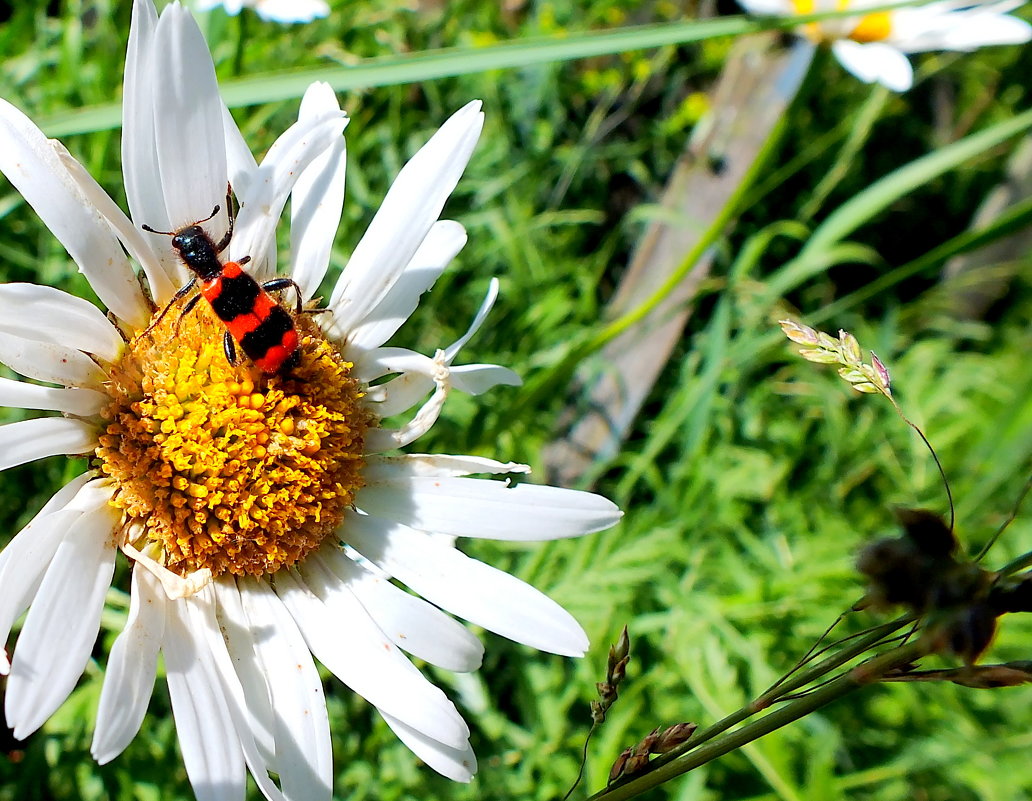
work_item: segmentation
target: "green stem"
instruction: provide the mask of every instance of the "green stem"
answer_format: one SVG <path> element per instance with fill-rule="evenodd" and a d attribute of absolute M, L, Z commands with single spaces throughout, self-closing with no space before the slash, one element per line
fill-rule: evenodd
<path fill-rule="evenodd" d="M 821 678 L 875 646 L 887 637 L 912 622 L 913 618 L 907 616 L 875 628 L 843 649 L 807 669 L 798 671 L 761 695 L 749 704 L 707 728 L 696 733 L 691 740 L 653 763 L 658 765 L 675 759 L 775 703 L 779 699 Z"/>
<path fill-rule="evenodd" d="M 605 789 L 591 796 L 587 801 L 625 801 L 775 731 L 860 688 L 876 682 L 891 669 L 909 664 L 927 652 L 927 646 L 918 642 L 903 645 L 859 665 L 834 680 L 756 721 L 705 745 L 696 748 L 688 754 L 676 759 L 653 762 L 648 773 Z"/>

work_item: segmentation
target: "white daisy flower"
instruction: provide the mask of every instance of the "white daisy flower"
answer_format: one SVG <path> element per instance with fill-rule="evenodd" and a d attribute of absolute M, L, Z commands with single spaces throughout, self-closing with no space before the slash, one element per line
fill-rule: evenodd
<path fill-rule="evenodd" d="M 192 7 L 199 11 L 209 11 L 221 5 L 229 15 L 237 15 L 245 7 L 253 8 L 260 18 L 281 23 L 308 22 L 328 16 L 331 8 L 324 0 L 193 0 Z"/>
<path fill-rule="evenodd" d="M 131 220 L 68 153 L 9 104 L 0 101 L 0 168 L 60 240 L 109 311 L 48 286 L 0 284 L 0 361 L 31 381 L 0 380 L 0 404 L 62 413 L 0 426 L 0 469 L 59 454 L 88 456 L 91 469 L 60 490 L 0 554 L 0 642 L 6 642 L 16 620 L 28 609 L 12 656 L 0 650 L 8 723 L 20 739 L 37 730 L 66 699 L 89 661 L 119 549 L 133 559 L 130 612 L 107 662 L 92 750 L 102 764 L 116 757 L 134 737 L 145 715 L 161 652 L 186 771 L 199 798 L 243 798 L 248 769 L 267 799 L 330 799 L 332 779 L 330 732 L 316 660 L 373 704 L 401 740 L 432 768 L 457 781 L 468 781 L 476 768 L 467 726 L 450 700 L 412 665 L 406 653 L 452 671 L 476 670 L 483 645 L 447 612 L 521 643 L 561 655 L 581 655 L 589 643 L 574 618 L 536 589 L 455 549 L 455 536 L 528 541 L 577 536 L 612 526 L 621 514 L 611 502 L 590 493 L 469 476 L 528 472 L 526 466 L 470 456 L 394 454 L 430 430 L 451 390 L 479 393 L 519 379 L 500 365 L 453 365 L 494 302 L 495 284 L 466 336 L 431 356 L 385 345 L 467 239 L 461 224 L 437 219 L 475 147 L 484 120 L 477 101 L 456 112 L 401 171 L 332 292 L 327 313 L 286 316 L 298 340 L 295 365 L 264 371 L 249 357 L 232 363 L 222 344 L 227 328 L 239 335 L 247 319 L 217 304 L 230 298 L 260 321 L 264 293 L 245 295 L 231 268 L 202 288 L 217 305 L 173 297 L 192 275 L 162 231 L 179 231 L 223 203 L 229 182 L 241 205 L 227 255 L 261 281 L 275 271 L 274 230 L 289 195 L 291 206 L 290 288 L 281 308 L 292 308 L 294 288 L 307 308 L 325 273 L 343 202 L 345 118 L 328 86 L 313 85 L 302 100 L 299 118 L 256 164 L 218 94 L 212 63 L 196 24 L 176 3 L 158 17 L 150 0 L 136 0 L 124 88 L 123 163 Z M 230 226 L 222 207 L 193 239 L 216 242 Z"/>
<path fill-rule="evenodd" d="M 913 69 L 905 54 L 936 50 L 969 51 L 988 45 L 1022 44 L 1032 39 L 1032 25 L 1008 13 L 1024 4 L 1024 0 L 983 3 L 961 0 L 944 0 L 920 6 L 865 13 L 865 9 L 885 4 L 877 0 L 740 0 L 741 5 L 752 14 L 787 16 L 849 10 L 855 10 L 857 15 L 808 23 L 800 27 L 799 33 L 815 42 L 828 44 L 842 66 L 862 81 L 869 83 L 877 82 L 895 91 L 907 91 L 913 83 Z"/>

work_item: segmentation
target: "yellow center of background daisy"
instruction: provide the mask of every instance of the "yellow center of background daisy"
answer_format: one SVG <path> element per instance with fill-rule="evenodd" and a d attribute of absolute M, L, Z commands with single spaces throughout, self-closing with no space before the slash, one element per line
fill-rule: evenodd
<path fill-rule="evenodd" d="M 363 435 L 373 416 L 362 406 L 360 384 L 349 375 L 351 367 L 307 317 L 296 319 L 300 340 L 300 364 L 286 376 L 262 374 L 245 356 L 237 366 L 230 365 L 223 349 L 224 326 L 204 302 L 180 320 L 180 310 L 172 308 L 157 328 L 131 341 L 121 362 L 110 371 L 110 403 L 103 413 L 107 423 L 96 452 L 100 469 L 118 483 L 112 502 L 124 511 L 123 532 L 140 551 L 152 542 L 160 546 L 159 562 L 182 576 L 207 567 L 213 574 L 262 575 L 296 563 L 325 539 L 339 524 L 361 485 Z"/>
<path fill-rule="evenodd" d="M 892 32 L 892 19 L 889 12 L 876 12 L 863 17 L 850 34 L 849 39 L 862 43 L 886 40 Z"/>

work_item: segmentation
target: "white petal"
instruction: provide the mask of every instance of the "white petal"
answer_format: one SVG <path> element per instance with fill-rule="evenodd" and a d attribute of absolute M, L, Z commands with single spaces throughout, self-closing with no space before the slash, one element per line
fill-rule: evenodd
<path fill-rule="evenodd" d="M 212 583 L 217 602 L 218 623 L 237 676 L 243 690 L 243 698 L 249 718 L 248 728 L 255 740 L 257 747 L 272 770 L 276 770 L 276 743 L 274 709 L 270 679 L 263 670 L 257 651 L 255 635 L 267 630 L 266 639 L 275 639 L 277 632 L 266 623 L 252 631 L 250 622 L 243 608 L 237 586 L 237 580 L 229 575 Z"/>
<path fill-rule="evenodd" d="M 205 669 L 212 687 L 220 689 L 231 720 L 235 740 L 243 755 L 245 763 L 259 788 L 269 801 L 281 801 L 285 797 L 269 776 L 267 766 L 258 749 L 249 727 L 249 721 L 241 685 L 216 617 L 214 587 L 209 585 L 186 601 L 172 606 L 184 606 L 190 630 L 197 639 L 203 639 L 203 644 L 198 644 L 197 652 L 206 663 Z M 196 790 L 198 785 L 191 775 L 191 782 Z M 231 797 L 237 800 L 242 796 L 242 792 Z"/>
<path fill-rule="evenodd" d="M 174 4 L 165 8 L 158 22 L 154 37 L 154 97 L 156 165 L 160 175 L 169 225 L 172 230 L 207 216 L 214 205 L 224 205 L 228 174 L 222 117 L 222 103 L 210 54 L 201 32 L 186 9 Z M 223 231 L 227 222 L 227 210 L 223 209 L 211 226 Z M 144 221 L 157 228 L 158 222 Z"/>
<path fill-rule="evenodd" d="M 85 198 L 102 214 L 124 247 L 142 268 L 148 281 L 152 298 L 158 303 L 167 302 L 178 288 L 161 257 L 152 249 L 150 237 L 133 223 L 95 180 L 59 143 L 54 143 L 63 163 Z M 90 281 L 104 305 L 132 327 L 138 330 L 145 328 L 151 315 L 151 309 L 141 290 L 139 281 L 128 265 L 111 264 L 89 276 Z M 168 255 L 169 265 L 175 261 Z M 161 249 L 167 253 L 167 246 Z"/>
<path fill-rule="evenodd" d="M 788 0 L 739 0 L 739 4 L 750 14 L 776 16 L 796 14 L 793 4 Z"/>
<path fill-rule="evenodd" d="M 413 727 L 455 747 L 460 747 L 469 735 L 468 729 L 451 703 L 438 688 L 430 684 L 373 622 L 355 597 L 338 581 L 326 580 L 315 567 L 306 564 L 305 583 L 315 582 L 317 587 L 307 587 L 287 571 L 277 572 L 277 591 L 297 623 L 312 653 L 340 680 L 375 706 L 388 710 Z"/>
<path fill-rule="evenodd" d="M 253 632 L 259 633 L 255 640 L 259 663 L 269 682 L 276 725 L 275 736 L 278 772 L 284 795 L 289 798 L 318 800 L 331 798 L 333 777 L 330 732 L 322 683 L 310 652 L 294 621 L 281 601 L 264 581 L 247 578 L 237 580 L 241 599 Z M 271 633 L 261 637 L 263 630 Z"/>
<path fill-rule="evenodd" d="M 368 483 L 418 476 L 449 476 L 454 477 L 481 474 L 530 473 L 529 465 L 511 462 L 503 463 L 483 457 L 434 454 L 404 454 L 396 456 L 367 456 L 367 464 L 363 475 Z"/>
<path fill-rule="evenodd" d="M 239 801 L 244 797 L 246 784 L 245 763 L 232 718 L 202 632 L 196 630 L 189 608 L 195 601 L 190 597 L 167 605 L 166 632 L 163 648 L 169 692 L 176 729 L 185 768 L 198 801 Z"/>
<path fill-rule="evenodd" d="M 454 388 L 472 395 L 480 395 L 500 385 L 511 386 L 521 386 L 523 382 L 520 376 L 510 369 L 502 366 L 490 364 L 470 364 L 451 368 L 451 375 Z"/>
<path fill-rule="evenodd" d="M 77 419 L 58 417 L 51 417 L 21 421 L 0 426 L 0 470 L 54 455 L 77 455 L 89 453 L 97 446 L 97 428 Z"/>
<path fill-rule="evenodd" d="M 114 362 L 119 358 L 124 346 L 121 336 L 100 310 L 90 302 L 52 287 L 26 283 L 0 284 L 0 332 L 18 335 L 21 331 L 32 331 L 33 339 L 59 344 L 73 342 L 79 350 L 93 354 L 109 362 Z"/>
<path fill-rule="evenodd" d="M 73 387 L 101 387 L 108 377 L 96 362 L 75 347 L 29 339 L 7 333 L 0 333 L 0 362 L 26 377 Z"/>
<path fill-rule="evenodd" d="M 369 351 L 355 361 L 353 373 L 360 380 L 367 383 L 394 373 L 401 374 L 409 372 L 425 377 L 431 376 L 435 368 L 433 360 L 424 355 L 408 349 L 395 347 L 381 347 Z"/>
<path fill-rule="evenodd" d="M 499 289 L 498 278 L 492 277 L 490 281 L 488 290 L 472 322 L 464 335 L 445 349 L 446 363 L 451 364 L 468 341 L 473 338 L 486 320 L 497 298 Z"/>
<path fill-rule="evenodd" d="M 837 40 L 832 46 L 833 53 L 845 69 L 861 80 L 867 83 L 877 82 L 894 91 L 901 92 L 910 89 L 913 79 L 913 70 L 907 58 L 893 46 L 878 42 L 874 42 L 863 44 L 849 40 Z"/>
<path fill-rule="evenodd" d="M 945 43 L 945 49 L 968 51 L 984 46 L 1022 44 L 1027 43 L 1032 37 L 1032 26 L 1026 21 L 1015 17 L 1004 15 L 1000 16 L 984 14 L 980 15 L 972 15 L 961 25 L 956 26 Z"/>
<path fill-rule="evenodd" d="M 62 161 L 61 157 L 44 135 L 26 116 L 5 101 L 0 100 L 0 136 L 5 144 L 0 150 L 0 170 L 20 192 L 65 248 L 98 293 L 104 303 L 122 318 L 131 321 L 138 318 L 139 292 L 137 299 L 128 304 L 121 303 L 123 292 L 109 290 L 114 285 L 127 282 L 134 275 L 123 251 L 106 220 L 84 196 Z"/>
<path fill-rule="evenodd" d="M 582 629 L 569 613 L 537 590 L 512 576 L 464 555 L 456 549 L 442 545 L 426 534 L 401 525 L 358 514 L 349 514 L 339 532 L 343 539 L 370 561 L 433 603 L 465 619 L 515 641 L 546 651 L 569 656 L 582 656 L 588 646 L 588 640 Z"/>
<path fill-rule="evenodd" d="M 147 224 L 160 230 L 169 230 L 171 226 L 155 152 L 157 118 L 160 114 L 161 92 L 157 90 L 167 78 L 157 70 L 158 50 L 156 35 L 158 17 L 151 2 L 134 2 L 127 54 L 123 93 L 122 162 L 128 204 L 131 216 L 136 225 Z M 122 231 L 122 239 L 131 253 L 139 259 L 149 279 L 152 296 L 156 303 L 164 304 L 184 281 L 185 272 L 167 240 L 137 231 L 133 233 Z M 148 249 L 152 255 L 148 257 L 141 256 Z"/>
<path fill-rule="evenodd" d="M 311 557 L 317 559 L 352 591 L 380 629 L 405 651 L 441 668 L 457 672 L 469 672 L 480 668 L 484 650 L 482 643 L 462 625 L 425 601 L 393 585 L 386 577 L 373 573 L 357 564 L 336 547 L 328 547 Z"/>
<path fill-rule="evenodd" d="M 134 2 L 126 58 L 123 91 L 123 121 L 121 143 L 123 175 L 130 214 L 137 223 L 151 221 L 153 226 L 159 227 L 168 222 L 159 176 L 155 171 L 154 142 L 155 121 L 153 111 L 157 80 L 154 76 L 153 63 L 156 51 L 154 43 L 157 15 L 152 2 Z"/>
<path fill-rule="evenodd" d="M 351 332 L 344 344 L 348 358 L 354 359 L 354 355 L 379 346 L 388 340 L 409 317 L 416 308 L 422 294 L 430 289 L 453 258 L 461 251 L 467 240 L 465 229 L 458 223 L 447 219 L 434 223 L 407 265 L 384 297 Z"/>
<path fill-rule="evenodd" d="M 330 254 L 342 213 L 345 190 L 346 147 L 344 138 L 340 137 L 311 163 L 297 179 L 291 193 L 291 275 L 302 291 L 303 299 L 308 300 L 314 295 L 325 275 L 329 264 Z M 323 82 L 315 82 L 307 89 L 300 105 L 299 119 L 316 119 L 329 113 L 341 111 L 332 87 Z"/>
<path fill-rule="evenodd" d="M 904 52 L 912 53 L 938 49 L 961 51 L 970 51 L 983 46 L 1027 43 L 1032 36 L 1032 27 L 1028 22 L 1005 14 L 1021 4 L 1004 2 L 987 4 L 972 3 L 970 8 L 959 8 L 949 3 L 935 3 L 921 7 L 900 9 L 892 14 L 892 30 L 888 41 Z"/>
<path fill-rule="evenodd" d="M 322 0 L 259 0 L 255 4 L 255 10 L 262 19 L 284 23 L 297 22 L 309 22 L 316 18 L 325 17 L 329 14 L 329 6 Z"/>
<path fill-rule="evenodd" d="M 274 244 L 275 231 L 287 198 L 295 182 L 313 160 L 339 141 L 349 120 L 339 112 L 325 112 L 318 117 L 299 121 L 286 130 L 270 148 L 257 171 L 248 182 L 245 193 L 239 197 L 241 204 L 233 239 L 230 245 L 230 256 L 238 261 L 245 256 L 251 256 L 254 263 L 251 273 L 260 280 L 274 272 L 276 265 L 268 263 L 267 253 Z"/>
<path fill-rule="evenodd" d="M 329 304 L 335 313 L 333 323 L 340 339 L 344 339 L 381 301 L 398 279 L 439 216 L 446 200 L 454 189 L 471 155 L 483 125 L 483 117 L 478 100 L 457 111 L 405 166 L 398 175 L 344 270 L 334 290 Z"/>
<path fill-rule="evenodd" d="M 371 389 L 367 399 L 376 415 L 381 419 L 385 419 L 402 414 L 420 403 L 434 387 L 433 379 L 424 373 L 406 372 Z M 362 360 L 361 367 L 356 369 L 356 374 L 360 375 L 370 364 L 368 360 Z M 387 349 L 379 349 L 380 352 Z"/>
<path fill-rule="evenodd" d="M 155 679 L 158 653 L 164 635 L 167 598 L 157 579 L 146 569 L 132 569 L 130 608 L 126 625 L 113 644 L 107 663 L 99 704 L 91 752 L 98 764 L 105 764 L 122 752 L 139 730 L 148 708 Z"/>
<path fill-rule="evenodd" d="M 477 761 L 474 753 L 467 741 L 465 748 L 455 749 L 438 742 L 413 729 L 394 717 L 382 711 L 378 710 L 387 724 L 407 747 L 430 767 L 447 778 L 459 782 L 468 783 L 477 769 Z"/>
<path fill-rule="evenodd" d="M 86 483 L 91 480 L 92 474 L 84 473 L 71 481 L 58 491 L 0 553 L 0 587 L 4 588 L 0 596 L 0 644 L 5 643 L 15 620 L 28 608 L 59 545 L 70 527 L 83 512 L 77 509 L 66 512 L 65 507 Z M 5 651 L 0 650 L 0 674 L 6 675 L 11 668 Z"/>
<path fill-rule="evenodd" d="M 549 486 L 521 483 L 514 486 L 502 481 L 472 478 L 410 477 L 378 482 L 369 481 L 356 498 L 357 505 L 369 514 L 422 530 L 459 536 L 506 540 L 531 541 L 574 537 L 609 528 L 622 517 L 619 508 L 604 497 L 592 493 Z"/>
<path fill-rule="evenodd" d="M 97 414 L 110 402 L 110 398 L 104 393 L 88 389 L 58 389 L 0 377 L 0 406 L 15 408 L 56 411 L 79 416 L 92 416 Z"/>
<path fill-rule="evenodd" d="M 257 169 L 258 165 L 235 121 L 228 107 L 223 101 L 222 108 L 223 125 L 227 158 L 229 179 L 234 191 L 238 197 L 246 190 L 248 183 Z"/>
<path fill-rule="evenodd" d="M 23 739 L 41 726 L 69 695 L 86 665 L 96 641 L 105 597 L 113 576 L 115 551 L 112 540 L 120 513 L 104 501 L 100 506 L 84 513 L 76 520 L 58 547 L 29 610 L 17 643 L 7 687 L 7 719 L 18 739 Z"/>

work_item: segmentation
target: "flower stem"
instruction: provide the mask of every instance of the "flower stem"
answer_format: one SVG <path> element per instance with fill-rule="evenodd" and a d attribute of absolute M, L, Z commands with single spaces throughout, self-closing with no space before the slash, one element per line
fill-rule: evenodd
<path fill-rule="evenodd" d="M 697 734 L 680 748 L 651 762 L 646 773 L 608 787 L 589 797 L 588 801 L 622 801 L 636 796 L 690 770 L 770 733 L 863 686 L 876 681 L 890 669 L 909 663 L 926 652 L 926 646 L 919 642 L 902 645 L 855 667 L 845 674 L 760 719 L 724 736 L 720 735 L 785 696 L 823 676 L 881 642 L 884 638 L 912 622 L 911 617 L 903 617 L 871 630 L 867 635 L 809 669 L 800 671 L 735 712 Z"/>

